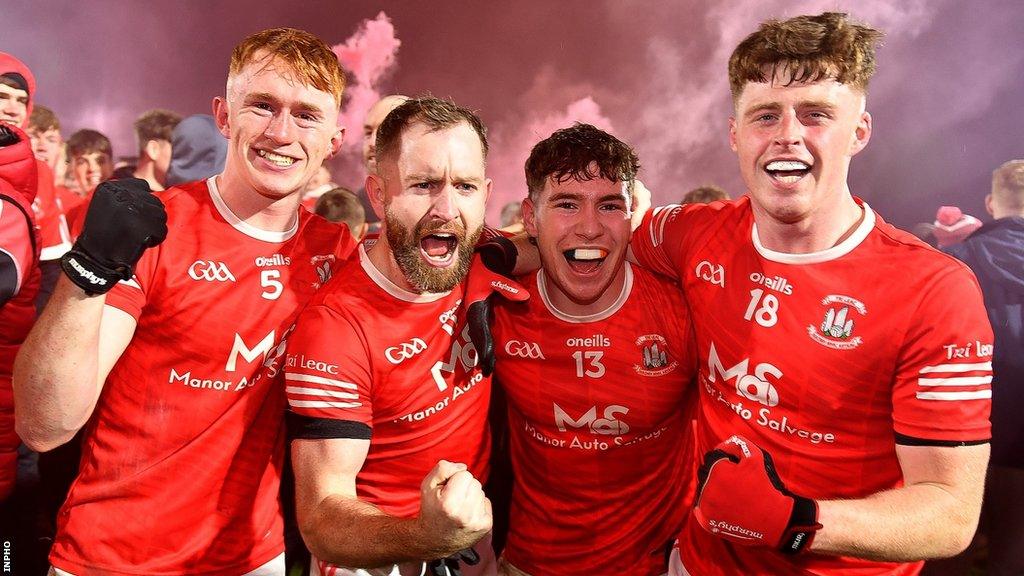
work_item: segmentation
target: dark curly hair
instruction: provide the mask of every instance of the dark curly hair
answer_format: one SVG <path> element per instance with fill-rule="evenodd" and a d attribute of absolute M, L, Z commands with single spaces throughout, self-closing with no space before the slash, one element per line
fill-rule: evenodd
<path fill-rule="evenodd" d="M 613 181 L 627 182 L 631 193 L 639 167 L 638 157 L 631 147 L 610 134 L 589 124 L 577 123 L 571 127 L 558 130 L 534 146 L 525 164 L 526 179 L 530 198 L 534 201 L 543 189 L 549 177 L 559 183 L 572 179 L 583 181 L 599 177 Z"/>

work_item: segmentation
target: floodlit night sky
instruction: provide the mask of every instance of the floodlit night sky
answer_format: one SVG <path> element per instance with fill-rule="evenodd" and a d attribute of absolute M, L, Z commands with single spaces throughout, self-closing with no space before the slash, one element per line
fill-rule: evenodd
<path fill-rule="evenodd" d="M 493 223 L 502 204 L 526 194 L 522 166 L 533 143 L 578 119 L 606 128 L 637 148 L 643 167 L 641 174 L 659 204 L 677 201 L 689 188 L 705 183 L 719 183 L 735 197 L 744 192 L 727 138 L 730 99 L 725 66 L 732 48 L 763 19 L 840 9 L 887 32 L 867 105 L 875 121 L 871 143 L 853 162 L 850 188 L 898 226 L 933 220 L 938 205 L 955 204 L 985 220 L 983 201 L 993 169 L 1008 159 L 1024 157 L 1024 5 L 1016 0 L 802 1 L 727 2 L 594 0 L 488 2 L 456 1 L 371 2 L 362 0 L 278 3 L 196 0 L 165 2 L 50 0 L 43 2 L 0 0 L 3 25 L 0 49 L 22 58 L 36 74 L 39 88 L 37 101 L 56 110 L 66 135 L 79 128 L 97 128 L 112 138 L 117 156 L 135 154 L 130 122 L 142 111 L 159 106 L 184 114 L 209 113 L 212 96 L 222 94 L 231 48 L 246 35 L 267 27 L 292 26 L 309 30 L 336 47 L 355 78 L 342 118 L 349 130 L 345 155 L 331 163 L 337 182 L 358 189 L 364 176 L 357 159 L 363 112 L 380 93 L 443 95 L 478 111 L 490 130 L 492 150 L 488 169 L 496 184 L 489 211 Z"/>

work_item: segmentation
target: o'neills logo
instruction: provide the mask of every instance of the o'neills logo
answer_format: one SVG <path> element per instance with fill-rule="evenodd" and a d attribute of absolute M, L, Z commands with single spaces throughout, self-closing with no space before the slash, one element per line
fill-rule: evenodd
<path fill-rule="evenodd" d="M 77 272 L 84 278 L 88 280 L 91 284 L 96 285 L 104 286 L 108 284 L 108 281 L 95 275 L 94 273 L 84 268 L 73 258 L 69 258 L 68 261 L 76 272 Z"/>
<path fill-rule="evenodd" d="M 257 257 L 255 260 L 255 265 L 259 267 L 282 266 L 286 266 L 291 264 L 290 258 L 280 254 L 275 254 L 269 257 Z"/>
<path fill-rule="evenodd" d="M 519 293 L 520 290 L 499 280 L 492 280 L 491 284 L 492 288 L 506 292 L 514 295 Z"/>

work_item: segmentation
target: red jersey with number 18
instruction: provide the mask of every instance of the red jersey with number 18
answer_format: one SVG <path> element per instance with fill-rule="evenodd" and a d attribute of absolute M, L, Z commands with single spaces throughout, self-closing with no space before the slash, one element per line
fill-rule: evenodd
<path fill-rule="evenodd" d="M 263 565 L 283 552 L 282 519 L 278 496 L 284 444 L 284 390 L 259 373 L 283 353 L 280 341 L 304 304 L 356 246 L 347 229 L 300 210 L 294 228 L 284 233 L 259 230 L 238 219 L 223 201 L 213 178 L 157 193 L 168 212 L 168 238 L 143 254 L 132 281 L 118 284 L 106 297 L 106 304 L 133 316 L 138 321 L 134 336 L 109 375 L 85 434 L 80 472 L 58 517 L 58 534 L 50 555 L 53 566 L 74 574 L 241 574 Z"/>
<path fill-rule="evenodd" d="M 559 310 L 548 300 L 543 270 L 524 279 L 532 298 L 521 304 L 502 303 L 495 312 L 496 380 L 507 393 L 511 450 L 514 478 L 509 535 L 503 556 L 515 567 L 534 576 L 634 574 L 640 576 L 656 576 L 664 574 L 667 546 L 676 536 L 689 509 L 684 505 L 694 490 L 693 435 L 695 352 L 688 310 L 678 286 L 628 263 L 620 297 L 607 309 L 589 316 L 571 316 Z"/>
<path fill-rule="evenodd" d="M 882 221 L 862 200 L 863 220 L 846 240 L 820 253 L 782 254 L 761 246 L 748 197 L 736 201 L 660 208 L 647 215 L 630 244 L 639 262 L 680 280 L 692 309 L 699 357 L 700 415 L 698 419 L 698 446 L 700 455 L 735 433 L 747 437 L 771 454 L 780 477 L 792 492 L 814 499 L 855 499 L 900 486 L 903 479 L 895 451 L 896 444 L 949 446 L 987 443 L 990 433 L 992 335 L 977 282 L 967 267 Z M 680 537 L 680 557 L 687 571 L 692 575 L 775 574 L 881 575 L 918 573 L 921 563 L 899 564 L 812 554 L 788 556 L 767 549 L 735 546 L 705 531 L 691 518 Z"/>

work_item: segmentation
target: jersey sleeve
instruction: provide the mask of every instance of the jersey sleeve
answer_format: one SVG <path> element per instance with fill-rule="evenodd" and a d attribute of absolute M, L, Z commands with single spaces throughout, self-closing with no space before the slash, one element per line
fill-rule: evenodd
<path fill-rule="evenodd" d="M 937 276 L 923 293 L 917 310 L 910 319 L 910 325 L 897 359 L 896 376 L 892 397 L 894 426 L 897 444 L 911 445 L 955 446 L 986 443 L 991 437 L 990 422 L 993 336 L 977 281 L 965 267 L 958 265 L 955 270 Z"/>
<path fill-rule="evenodd" d="M 105 304 L 119 309 L 131 315 L 137 322 L 147 301 L 147 293 L 152 284 L 162 247 L 158 246 L 146 250 L 136 265 L 132 279 L 119 281 L 106 295 Z"/>
<path fill-rule="evenodd" d="M 5 200 L 0 200 L 0 306 L 19 292 L 27 272 L 31 266 L 34 258 L 32 240 L 32 232 L 31 225 L 26 216 L 18 207 Z"/>
<path fill-rule="evenodd" d="M 289 411 L 289 429 L 293 438 L 340 438 L 369 439 L 372 430 L 371 373 L 366 341 L 361 332 L 348 318 L 326 305 L 315 305 L 304 310 L 297 320 L 294 332 L 288 336 L 284 374 Z"/>
<path fill-rule="evenodd" d="M 681 280 L 683 276 L 687 238 L 687 229 L 683 222 L 684 207 L 680 205 L 669 205 L 652 209 L 644 217 L 640 225 L 633 233 L 630 244 L 630 249 L 637 263 L 641 266 L 677 281 Z"/>

